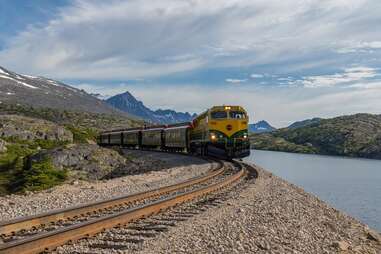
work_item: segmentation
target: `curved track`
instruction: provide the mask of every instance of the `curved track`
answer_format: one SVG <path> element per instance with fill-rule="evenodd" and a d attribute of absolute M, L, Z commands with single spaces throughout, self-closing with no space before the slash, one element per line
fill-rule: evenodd
<path fill-rule="evenodd" d="M 0 233 L 4 235 L 11 234 L 49 223 L 72 218 L 102 211 L 108 211 L 112 210 L 111 214 L 103 214 L 98 218 L 94 218 L 67 226 L 48 232 L 36 233 L 31 236 L 16 240 L 0 245 L 0 254 L 5 253 L 38 253 L 47 250 L 51 250 L 67 242 L 90 236 L 100 232 L 108 228 L 112 228 L 119 225 L 124 225 L 136 220 L 155 214 L 177 205 L 217 191 L 230 185 L 247 175 L 247 165 L 237 162 L 233 162 L 234 167 L 228 167 L 226 163 L 219 161 L 219 166 L 208 174 L 204 176 L 199 177 L 177 184 L 133 195 L 125 196 L 81 206 L 65 209 L 55 211 L 34 216 L 27 217 L 6 222 L 0 225 Z M 136 206 L 127 206 L 128 209 L 111 209 L 136 202 L 136 201 L 149 200 Z"/>
<path fill-rule="evenodd" d="M 135 202 L 140 200 L 162 195 L 190 186 L 205 182 L 223 173 L 224 171 L 223 163 L 221 161 L 217 161 L 219 166 L 205 176 L 197 177 L 184 182 L 152 190 L 131 195 L 127 195 L 92 203 L 63 209 L 56 210 L 49 212 L 20 218 L 0 223 L 0 235 L 14 234 L 20 230 L 24 230 L 62 220 L 64 220 L 107 209 L 118 206 Z"/>

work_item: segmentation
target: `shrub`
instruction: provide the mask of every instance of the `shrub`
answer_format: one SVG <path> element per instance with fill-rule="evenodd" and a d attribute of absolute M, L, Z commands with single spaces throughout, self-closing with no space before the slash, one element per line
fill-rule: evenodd
<path fill-rule="evenodd" d="M 91 128 L 81 128 L 75 127 L 72 125 L 69 125 L 65 126 L 67 130 L 71 131 L 73 135 L 73 139 L 74 143 L 88 143 L 89 140 L 93 141 L 97 141 L 96 140 L 98 133 L 95 129 Z"/>
<path fill-rule="evenodd" d="M 25 158 L 37 152 L 39 147 L 45 149 L 50 149 L 65 144 L 65 142 L 61 142 L 48 140 L 37 140 L 31 141 L 17 140 L 13 139 L 12 142 L 19 142 L 17 143 L 12 143 L 7 145 L 7 152 L 0 155 L 0 194 L 12 192 L 16 191 L 37 190 L 49 188 L 64 181 L 66 176 L 66 171 L 58 171 L 53 168 L 50 160 L 43 161 L 38 163 L 33 163 L 29 169 Z"/>
<path fill-rule="evenodd" d="M 15 191 L 22 191 L 20 192 L 29 191 L 37 191 L 47 189 L 64 182 L 67 177 L 67 171 L 57 170 L 54 167 L 50 158 L 47 158 L 39 162 L 34 162 L 29 169 L 25 168 L 16 174 L 15 173 L 15 178 L 16 178 L 11 187 Z"/>

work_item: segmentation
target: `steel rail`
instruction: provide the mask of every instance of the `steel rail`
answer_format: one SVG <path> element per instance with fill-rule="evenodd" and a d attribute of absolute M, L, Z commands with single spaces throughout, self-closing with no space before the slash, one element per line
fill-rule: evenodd
<path fill-rule="evenodd" d="M 169 208 L 219 190 L 237 181 L 248 174 L 243 164 L 239 164 L 240 171 L 217 183 L 191 191 L 148 204 L 137 208 L 133 208 L 122 212 L 74 225 L 54 231 L 40 234 L 32 237 L 1 245 L 0 246 L 0 254 L 20 254 L 18 253 L 30 254 L 39 253 L 45 251 L 51 250 L 70 241 L 72 241 L 91 236 L 107 229 L 126 224 L 151 215 L 156 214 Z"/>
<path fill-rule="evenodd" d="M 214 160 L 219 163 L 219 166 L 205 176 L 196 177 L 180 183 L 171 185 L 148 191 L 138 193 L 130 195 L 126 195 L 110 199 L 82 205 L 61 209 L 35 215 L 18 218 L 8 221 L 0 222 L 0 233 L 5 235 L 25 229 L 29 229 L 37 226 L 75 217 L 76 216 L 80 216 L 120 205 L 126 204 L 152 197 L 158 196 L 181 189 L 186 187 L 205 182 L 221 174 L 225 171 L 223 163 L 220 161 Z"/>

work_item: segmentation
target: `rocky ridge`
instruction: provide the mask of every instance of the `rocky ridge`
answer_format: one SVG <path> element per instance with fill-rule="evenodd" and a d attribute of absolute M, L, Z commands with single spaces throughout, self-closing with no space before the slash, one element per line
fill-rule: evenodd
<path fill-rule="evenodd" d="M 49 121 L 39 119 L 16 115 L 0 115 L 0 137 L 5 138 L 14 138 L 22 140 L 31 140 L 38 139 L 60 141 L 73 142 L 73 134 L 67 130 L 63 127 L 55 124 Z"/>
<path fill-rule="evenodd" d="M 143 121 L 128 117 L 117 115 L 98 113 L 83 112 L 58 109 L 45 107 L 45 108 L 14 104 L 0 103 L 0 115 L 17 115 L 46 120 L 62 126 L 71 125 L 81 129 L 87 129 L 92 128 L 98 130 L 105 130 L 140 126 L 144 125 Z"/>

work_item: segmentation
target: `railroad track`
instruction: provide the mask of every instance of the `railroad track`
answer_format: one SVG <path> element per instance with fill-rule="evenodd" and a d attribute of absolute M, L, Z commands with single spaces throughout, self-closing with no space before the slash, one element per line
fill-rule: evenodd
<path fill-rule="evenodd" d="M 249 166 L 238 162 L 229 163 L 218 161 L 218 167 L 206 175 L 199 177 L 177 184 L 133 195 L 125 196 L 85 205 L 50 212 L 38 215 L 21 218 L 0 224 L 0 233 L 4 242 L 0 247 L 0 254 L 7 253 L 39 253 L 43 251 L 51 250 L 70 241 L 74 241 L 86 237 L 92 236 L 106 229 L 128 224 L 164 211 L 175 206 L 218 191 L 233 184 L 247 175 Z"/>

